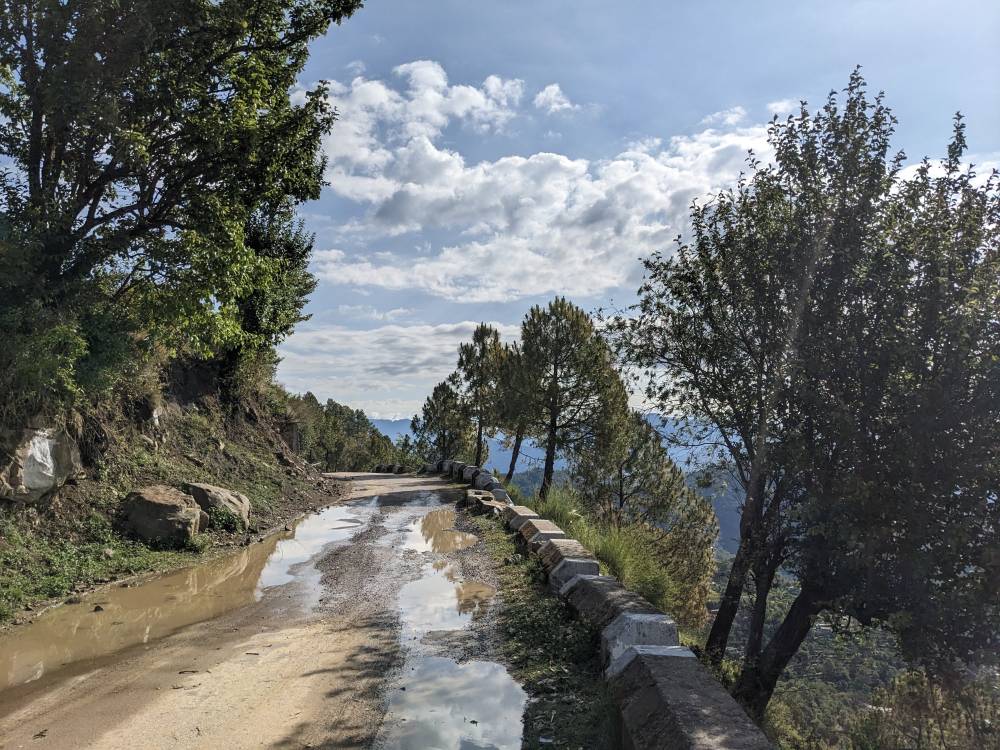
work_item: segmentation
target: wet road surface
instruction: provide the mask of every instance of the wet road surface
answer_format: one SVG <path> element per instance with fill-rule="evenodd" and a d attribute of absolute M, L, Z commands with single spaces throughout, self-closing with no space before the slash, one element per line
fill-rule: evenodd
<path fill-rule="evenodd" d="M 463 491 L 436 478 L 344 473 L 352 489 L 345 502 L 300 520 L 293 529 L 228 555 L 130 587 L 110 587 L 91 593 L 80 604 L 60 606 L 0 638 L 0 748 L 387 748 L 519 748 L 525 694 L 500 663 L 488 660 L 493 566 L 475 535 L 459 528 L 453 504 Z"/>

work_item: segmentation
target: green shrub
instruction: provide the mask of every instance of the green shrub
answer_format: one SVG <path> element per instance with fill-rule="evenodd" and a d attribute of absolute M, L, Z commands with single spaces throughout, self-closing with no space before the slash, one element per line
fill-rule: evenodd
<path fill-rule="evenodd" d="M 232 533 L 245 531 L 245 525 L 242 517 L 226 508 L 217 507 L 209 509 L 206 514 L 209 516 L 209 528 L 221 530 Z"/>
<path fill-rule="evenodd" d="M 668 569 L 660 559 L 654 535 L 650 530 L 638 525 L 616 528 L 601 522 L 581 511 L 573 490 L 566 486 L 554 486 L 545 502 L 535 500 L 534 508 L 543 517 L 552 521 L 591 551 L 601 563 L 603 571 L 618 578 L 624 585 L 675 617 L 683 626 L 694 627 L 700 624 L 691 614 L 691 608 L 685 598 L 685 588 L 672 578 Z"/>

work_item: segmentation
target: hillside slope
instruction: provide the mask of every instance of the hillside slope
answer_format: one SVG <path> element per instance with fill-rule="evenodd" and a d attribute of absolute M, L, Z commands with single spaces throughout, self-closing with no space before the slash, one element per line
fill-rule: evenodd
<path fill-rule="evenodd" d="M 35 505 L 0 504 L 0 623 L 29 618 L 41 602 L 84 590 L 90 586 L 147 571 L 160 570 L 187 564 L 212 550 L 245 543 L 249 537 L 283 523 L 303 511 L 332 503 L 340 490 L 336 482 L 327 481 L 288 449 L 275 423 L 260 414 L 229 418 L 212 398 L 204 398 L 195 403 L 168 402 L 161 410 L 155 434 L 143 425 L 120 419 L 101 426 L 103 449 L 99 457 L 51 497 Z M 198 535 L 185 549 L 154 549 L 124 534 L 120 522 L 122 502 L 130 491 L 157 483 L 179 488 L 186 482 L 208 483 L 245 494 L 251 503 L 250 526 L 244 533 L 215 528 Z"/>

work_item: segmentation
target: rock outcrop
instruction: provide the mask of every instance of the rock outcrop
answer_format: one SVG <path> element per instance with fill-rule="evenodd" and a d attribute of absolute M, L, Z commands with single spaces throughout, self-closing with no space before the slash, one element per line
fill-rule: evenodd
<path fill-rule="evenodd" d="M 189 543 L 195 535 L 208 526 L 208 515 L 198 504 L 192 496 L 174 488 L 163 485 L 152 485 L 132 492 L 126 497 L 122 511 L 122 519 L 125 530 L 134 534 L 144 541 L 158 546 L 179 547 Z"/>
<path fill-rule="evenodd" d="M 241 520 L 244 529 L 248 528 L 251 508 L 250 500 L 241 493 L 208 484 L 198 483 L 188 483 L 183 486 L 183 490 L 194 498 L 199 507 L 211 517 L 214 511 L 220 511 L 231 514 Z"/>
<path fill-rule="evenodd" d="M 8 436 L 3 442 L 14 447 L 12 452 L 0 458 L 0 498 L 21 503 L 36 503 L 49 497 L 82 469 L 79 449 L 77 443 L 64 429 L 54 427 L 26 428 L 20 435 Z"/>

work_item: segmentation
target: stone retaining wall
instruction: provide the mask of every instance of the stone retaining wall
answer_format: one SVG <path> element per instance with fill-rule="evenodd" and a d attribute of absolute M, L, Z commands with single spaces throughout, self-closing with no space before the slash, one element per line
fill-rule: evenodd
<path fill-rule="evenodd" d="M 424 465 L 422 473 L 439 473 L 471 485 L 461 504 L 474 513 L 488 513 L 501 519 L 530 553 L 537 556 L 547 573 L 550 591 L 566 600 L 572 609 L 600 631 L 602 665 L 613 697 L 621 715 L 622 746 L 628 750 L 766 750 L 773 746 L 690 650 L 679 644 L 676 625 L 670 616 L 624 586 L 614 577 L 600 575 L 599 563 L 593 554 L 552 522 L 541 518 L 531 508 L 514 505 L 499 481 L 485 470 L 453 460 Z M 392 471 L 394 467 L 376 467 L 376 471 Z"/>

